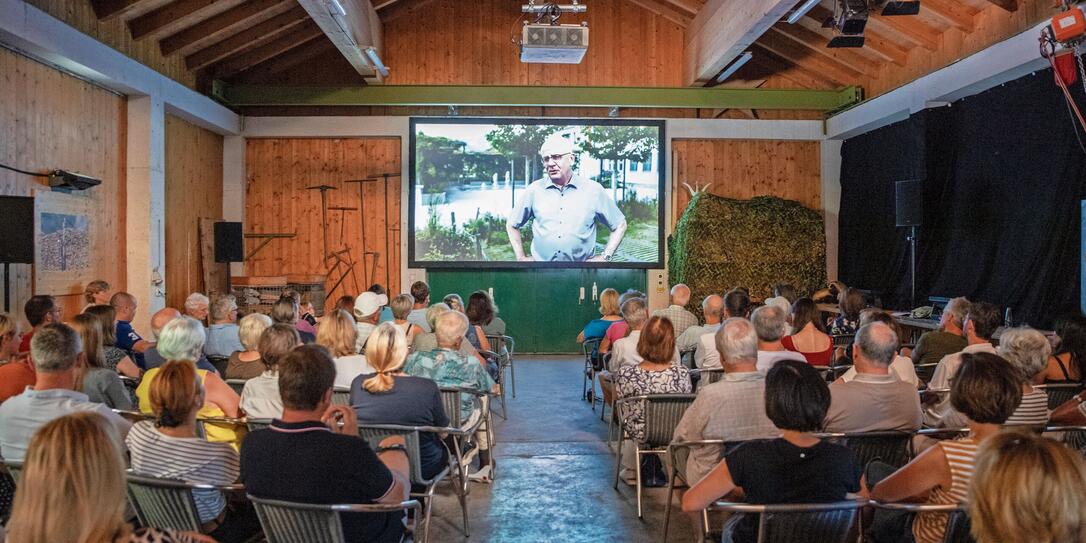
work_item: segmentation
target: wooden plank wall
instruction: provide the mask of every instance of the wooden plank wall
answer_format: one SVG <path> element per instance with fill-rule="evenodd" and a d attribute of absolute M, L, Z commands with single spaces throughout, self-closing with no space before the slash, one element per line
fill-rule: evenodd
<path fill-rule="evenodd" d="M 387 185 L 382 181 L 363 184 L 364 198 L 360 203 L 359 185 L 344 181 L 366 178 L 379 173 L 400 171 L 400 138 L 352 138 L 348 139 L 248 139 L 246 151 L 246 233 L 297 233 L 296 238 L 274 240 L 247 262 L 248 274 L 259 276 L 292 274 L 326 274 L 332 261 L 323 259 L 325 235 L 330 252 L 347 248 L 355 264 L 354 273 L 348 275 L 340 287 L 330 290 L 343 271 L 333 273 L 326 282 L 331 301 L 344 294 L 356 295 L 367 288 L 370 281 L 381 283 L 392 293 L 401 293 L 399 277 L 402 236 L 389 228 L 400 228 L 400 177 L 390 178 Z M 328 206 L 361 208 L 354 211 L 329 211 L 327 228 L 322 227 L 320 191 L 305 188 L 322 184 L 337 187 L 327 192 Z M 374 257 L 366 254 L 363 266 L 363 251 L 378 252 L 376 272 L 372 269 Z M 260 240 L 247 239 L 245 244 L 247 254 Z M 362 217 L 365 221 L 366 237 L 362 237 Z"/>
<path fill-rule="evenodd" d="M 172 307 L 181 308 L 186 297 L 193 292 L 223 292 L 226 287 L 225 266 L 214 276 L 222 282 L 221 286 L 204 284 L 198 226 L 200 218 L 223 219 L 223 137 L 167 113 L 165 144 L 165 237 L 167 304 Z"/>
<path fill-rule="evenodd" d="M 90 219 L 97 222 L 92 254 L 92 264 L 96 277 L 106 280 L 116 288 L 124 288 L 125 270 L 125 239 L 124 216 L 126 102 L 124 98 L 6 49 L 0 49 L 0 131 L 0 162 L 29 171 L 47 171 L 58 168 L 76 171 L 101 179 L 102 185 L 88 190 L 97 212 Z M 30 196 L 33 191 L 48 190 L 44 179 L 30 177 L 0 169 L 0 195 Z M 22 306 L 32 294 L 31 266 L 24 264 L 12 265 L 12 313 L 23 319 Z M 79 313 L 84 304 L 81 294 L 58 297 L 65 319 Z"/>
<path fill-rule="evenodd" d="M 672 141 L 672 228 L 690 201 L 690 195 L 683 183 L 703 185 L 711 182 L 710 193 L 730 198 L 745 199 L 761 195 L 769 195 L 797 201 L 810 209 L 821 210 L 820 143 L 812 141 L 692 139 Z"/>

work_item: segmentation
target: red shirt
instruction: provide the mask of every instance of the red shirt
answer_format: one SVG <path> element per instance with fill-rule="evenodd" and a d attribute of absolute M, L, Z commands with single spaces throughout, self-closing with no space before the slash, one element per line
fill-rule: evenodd
<path fill-rule="evenodd" d="M 35 329 L 32 328 L 31 330 L 22 336 L 21 342 L 19 348 L 19 353 L 29 353 L 30 349 L 31 340 L 34 333 Z"/>
<path fill-rule="evenodd" d="M 20 394 L 25 390 L 27 386 L 33 386 L 36 382 L 36 374 L 29 360 L 29 356 L 24 358 L 6 363 L 0 366 L 0 403 L 2 403 L 11 397 Z"/>
<path fill-rule="evenodd" d="M 803 352 L 798 350 L 793 343 L 791 336 L 786 336 L 782 338 L 782 345 L 789 351 L 797 352 L 805 357 L 805 358 L 810 365 L 823 367 L 830 366 L 833 360 L 834 347 L 831 340 L 831 346 L 824 351 L 818 352 Z"/>

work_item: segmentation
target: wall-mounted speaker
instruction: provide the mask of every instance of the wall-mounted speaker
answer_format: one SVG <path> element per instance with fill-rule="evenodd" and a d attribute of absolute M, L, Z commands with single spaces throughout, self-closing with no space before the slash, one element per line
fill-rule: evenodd
<path fill-rule="evenodd" d="M 896 226 L 900 227 L 907 226 L 921 226 L 923 217 L 922 196 L 922 182 L 918 180 L 903 180 L 896 183 L 895 192 Z"/>
<path fill-rule="evenodd" d="M 4 235 L 0 237 L 0 263 L 19 263 L 32 264 L 34 260 L 34 201 L 33 197 L 0 196 L 0 215 L 3 219 L 5 230 Z"/>
<path fill-rule="evenodd" d="M 215 244 L 214 248 L 215 258 L 215 262 L 223 263 L 244 261 L 244 249 L 242 227 L 242 222 L 218 222 L 214 224 L 214 232 Z"/>

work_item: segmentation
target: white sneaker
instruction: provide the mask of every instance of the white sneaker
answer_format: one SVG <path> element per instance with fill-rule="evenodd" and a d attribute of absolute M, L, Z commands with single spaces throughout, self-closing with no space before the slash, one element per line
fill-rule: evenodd
<path fill-rule="evenodd" d="M 469 481 L 482 483 L 485 484 L 489 484 L 492 482 L 491 467 L 492 466 L 488 465 L 483 467 L 474 473 L 469 474 L 468 477 Z"/>

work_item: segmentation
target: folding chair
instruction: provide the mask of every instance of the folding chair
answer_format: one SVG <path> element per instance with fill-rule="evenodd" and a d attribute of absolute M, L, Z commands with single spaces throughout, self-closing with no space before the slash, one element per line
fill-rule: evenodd
<path fill-rule="evenodd" d="M 488 360 L 496 360 L 498 364 L 498 377 L 496 381 L 499 391 L 498 396 L 499 396 L 502 409 L 500 415 L 505 420 L 507 420 L 507 411 L 505 395 L 505 390 L 504 373 L 501 366 L 501 361 L 502 357 L 498 352 L 480 349 L 478 351 L 481 356 Z"/>
<path fill-rule="evenodd" d="M 332 405 L 339 405 L 350 406 L 350 389 L 346 387 L 333 387 Z"/>
<path fill-rule="evenodd" d="M 665 516 L 662 541 L 666 541 L 668 536 L 673 499 L 676 480 L 681 480 L 687 487 L 693 483 L 686 478 L 686 467 L 691 448 L 695 446 L 717 446 L 719 452 L 718 457 L 723 459 L 724 451 L 731 445 L 722 440 L 696 440 L 698 441 L 672 442 L 667 447 L 668 464 L 670 468 L 668 479 L 668 494 L 665 506 Z M 708 513 L 703 510 L 703 531 L 708 533 Z"/>
<path fill-rule="evenodd" d="M 808 543 L 849 543 L 855 528 L 862 532 L 862 516 L 859 511 L 866 505 L 867 501 L 863 499 L 828 503 L 759 505 L 727 502 L 718 502 L 709 507 L 706 511 L 720 511 L 748 515 L 757 513 L 757 542 L 762 543 L 790 543 L 801 541 Z"/>
<path fill-rule="evenodd" d="M 1086 455 L 1086 426 L 1049 426 L 1044 429 L 1044 433 L 1057 433 L 1062 434 L 1064 444 Z"/>
<path fill-rule="evenodd" d="M 640 462 L 642 456 L 648 454 L 659 454 L 666 453 L 675 430 L 683 415 L 696 398 L 695 394 L 652 394 L 650 395 L 633 396 L 616 400 L 614 409 L 616 409 L 622 422 L 616 457 L 614 487 L 617 491 L 620 476 L 622 453 L 622 445 L 625 439 L 625 416 L 626 406 L 636 402 L 641 403 L 644 411 L 645 429 L 645 439 L 636 443 L 635 459 L 636 487 L 638 518 L 642 518 L 642 478 Z"/>
<path fill-rule="evenodd" d="M 415 532 L 422 507 L 417 500 L 410 500 L 395 504 L 307 504 L 258 498 L 248 494 L 249 499 L 253 504 L 268 543 L 349 543 L 343 531 L 342 518 L 343 513 L 388 513 L 411 510 L 415 511 L 414 519 L 411 523 L 410 531 Z"/>
<path fill-rule="evenodd" d="M 512 397 L 516 399 L 515 368 L 514 362 L 515 342 L 514 338 L 508 335 L 488 335 L 486 336 L 492 348 L 501 355 L 501 364 L 500 368 L 503 374 L 503 380 L 505 368 L 509 368 Z M 505 393 L 503 386 L 502 391 L 503 397 Z M 504 405 L 504 396 L 503 398 L 503 407 Z"/>
<path fill-rule="evenodd" d="M 596 399 L 595 394 L 595 363 L 599 355 L 598 351 L 602 338 L 586 339 L 582 345 L 584 355 L 583 386 L 582 399 L 590 402 L 594 412 L 595 403 Z"/>
<path fill-rule="evenodd" d="M 906 512 L 913 516 L 919 513 L 944 513 L 949 516 L 944 536 L 943 543 L 975 543 L 970 533 L 970 521 L 966 504 L 949 504 L 945 505 L 905 503 L 884 503 L 873 501 L 868 501 L 870 506 L 877 509 L 902 512 Z"/>
<path fill-rule="evenodd" d="M 912 456 L 911 446 L 913 433 L 900 431 L 876 431 L 874 432 L 844 433 L 828 433 L 816 434 L 821 438 L 831 440 L 849 448 L 853 453 L 858 466 L 864 467 L 873 460 L 880 460 L 898 469 L 908 463 Z"/>
<path fill-rule="evenodd" d="M 3 466 L 7 471 L 8 474 L 12 477 L 13 481 L 17 484 L 23 467 L 23 462 L 17 461 L 3 460 Z"/>
<path fill-rule="evenodd" d="M 242 392 L 247 381 L 246 379 L 226 379 L 225 382 L 233 391 L 240 396 Z"/>
<path fill-rule="evenodd" d="M 141 475 L 129 469 L 126 473 L 128 498 L 142 526 L 185 531 L 201 532 L 202 525 L 193 496 L 193 491 L 244 492 L 244 486 L 239 484 L 225 485 L 216 485 L 197 483 Z"/>
<path fill-rule="evenodd" d="M 264 429 L 270 426 L 272 419 L 262 419 L 250 418 L 246 417 L 246 425 L 249 432 Z"/>
<path fill-rule="evenodd" d="M 486 424 L 487 439 L 493 449 L 494 437 L 492 425 L 493 419 L 489 409 L 483 409 L 484 401 L 490 394 L 473 389 L 462 387 L 440 387 L 444 408 L 451 427 L 460 428 L 470 433 L 462 437 L 458 436 L 452 436 L 460 451 L 466 451 L 467 455 L 460 458 L 464 468 L 473 461 L 477 452 L 477 448 L 467 449 L 469 439 L 477 432 L 480 425 Z M 471 423 L 471 417 L 464 418 L 461 407 L 461 401 L 464 395 L 473 396 L 473 411 L 480 414 L 479 419 Z"/>
<path fill-rule="evenodd" d="M 208 356 L 207 358 L 210 364 L 215 367 L 220 376 L 224 378 L 229 361 L 229 357 L 217 356 Z"/>
<path fill-rule="evenodd" d="M 1054 383 L 1048 384 L 1034 385 L 1034 388 L 1040 389 L 1045 391 L 1048 397 L 1048 409 L 1053 410 L 1065 403 L 1077 394 L 1082 391 L 1084 387 L 1081 383 Z"/>

